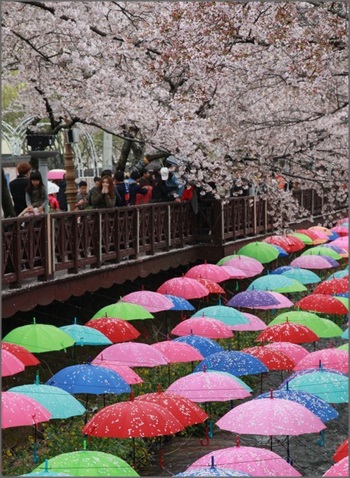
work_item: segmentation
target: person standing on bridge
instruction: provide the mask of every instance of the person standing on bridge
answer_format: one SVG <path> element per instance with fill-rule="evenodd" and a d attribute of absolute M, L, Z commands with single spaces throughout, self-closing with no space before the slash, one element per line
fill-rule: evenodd
<path fill-rule="evenodd" d="M 97 209 L 104 208 L 111 208 L 115 207 L 116 203 L 116 194 L 117 194 L 115 189 L 113 180 L 111 176 L 102 176 L 100 183 L 96 188 L 96 189 L 92 191 L 91 197 L 91 201 L 92 207 Z"/>
<path fill-rule="evenodd" d="M 25 209 L 27 208 L 26 199 L 26 189 L 29 184 L 29 178 L 32 167 L 30 163 L 26 162 L 22 162 L 17 165 L 17 170 L 18 174 L 16 178 L 9 183 L 9 186 L 14 205 L 15 212 L 17 216 Z"/>

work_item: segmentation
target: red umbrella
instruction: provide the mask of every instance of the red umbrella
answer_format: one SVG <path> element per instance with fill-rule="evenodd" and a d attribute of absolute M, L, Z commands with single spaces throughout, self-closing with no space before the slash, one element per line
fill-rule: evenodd
<path fill-rule="evenodd" d="M 295 306 L 303 310 L 328 314 L 340 315 L 344 315 L 348 313 L 348 311 L 344 304 L 336 298 L 330 295 L 318 294 L 312 294 L 303 298 L 296 303 Z"/>
<path fill-rule="evenodd" d="M 256 339 L 256 341 L 265 342 L 290 342 L 298 344 L 299 343 L 314 342 L 319 340 L 319 338 L 312 330 L 305 326 L 298 323 L 294 323 L 287 320 L 286 322 L 279 324 L 273 325 L 268 327 L 260 333 Z"/>
<path fill-rule="evenodd" d="M 133 340 L 140 336 L 140 332 L 130 323 L 125 320 L 106 317 L 102 318 L 92 319 L 85 324 L 85 326 L 92 328 L 101 332 L 113 343 L 122 342 Z"/>
<path fill-rule="evenodd" d="M 274 350 L 265 346 L 257 346 L 253 347 L 247 347 L 241 351 L 252 355 L 259 359 L 268 367 L 270 371 L 283 370 L 292 370 L 296 364 L 292 358 L 285 353 L 279 350 Z"/>
<path fill-rule="evenodd" d="M 24 371 L 25 367 L 23 363 L 14 355 L 10 352 L 5 350 L 2 350 L 1 357 L 1 377 L 14 375 L 23 371 Z"/>
<path fill-rule="evenodd" d="M 315 245 L 318 244 L 322 244 L 328 241 L 328 237 L 320 237 L 320 235 L 314 231 L 307 229 L 300 229 L 295 231 L 298 233 L 303 234 L 309 237 L 310 237 Z"/>
<path fill-rule="evenodd" d="M 177 278 L 170 279 L 164 282 L 156 291 L 162 294 L 168 294 L 177 296 L 186 299 L 191 299 L 206 297 L 209 293 L 208 289 L 201 284 L 196 280 L 191 278 L 185 277 L 175 277 Z"/>
<path fill-rule="evenodd" d="M 296 252 L 301 250 L 305 248 L 305 245 L 303 241 L 297 237 L 292 235 L 286 235 L 285 237 L 288 239 L 289 243 L 292 243 L 294 248 L 293 252 Z"/>
<path fill-rule="evenodd" d="M 218 265 L 203 263 L 205 264 L 196 265 L 189 269 L 185 275 L 185 277 L 196 279 L 201 278 L 210 280 L 217 283 L 230 279 L 230 277 L 228 273 Z"/>
<path fill-rule="evenodd" d="M 331 227 L 331 231 L 335 232 L 337 234 L 342 237 L 347 236 L 349 235 L 349 231 L 348 227 L 342 226 L 343 225 L 339 225 L 332 228 Z"/>
<path fill-rule="evenodd" d="M 209 338 L 224 338 L 233 337 L 233 334 L 230 328 L 221 321 L 203 316 L 204 317 L 196 317 L 184 320 L 171 330 L 172 335 L 185 336 L 191 334 Z"/>
<path fill-rule="evenodd" d="M 288 342 L 272 342 L 268 344 L 264 347 L 270 348 L 274 350 L 280 351 L 284 353 L 290 357 L 296 364 L 302 359 L 308 355 L 309 353 L 305 348 L 300 345 L 294 343 Z"/>
<path fill-rule="evenodd" d="M 347 279 L 343 278 L 335 278 L 328 280 L 324 281 L 317 285 L 318 286 L 314 289 L 313 293 L 320 294 L 327 294 L 332 295 L 340 293 L 347 292 L 349 289 L 349 284 Z"/>
<path fill-rule="evenodd" d="M 16 344 L 4 342 L 1 343 L 2 350 L 6 350 L 14 355 L 26 366 L 35 366 L 40 364 L 40 361 L 30 352 L 25 348 Z"/>
<path fill-rule="evenodd" d="M 210 294 L 225 294 L 225 291 L 220 285 L 213 281 L 208 279 L 200 278 L 195 279 L 201 284 L 207 288 Z"/>
<path fill-rule="evenodd" d="M 148 393 L 137 397 L 135 401 L 142 401 L 159 405 L 172 413 L 175 417 L 184 427 L 204 422 L 208 418 L 208 414 L 205 411 L 192 401 L 185 397 L 174 394 L 162 392 L 158 384 L 158 391 L 155 393 Z"/>
<path fill-rule="evenodd" d="M 333 456 L 333 460 L 336 462 L 337 462 L 346 457 L 349 455 L 349 439 L 347 438 L 338 446 Z"/>
<path fill-rule="evenodd" d="M 296 238 L 294 238 L 291 236 L 284 236 L 274 235 L 263 239 L 263 242 L 266 242 L 270 244 L 279 246 L 283 248 L 286 252 L 290 253 L 298 251 L 303 249 L 305 246 L 303 242 Z M 294 239 L 297 239 L 297 241 L 294 241 Z"/>
<path fill-rule="evenodd" d="M 122 297 L 121 300 L 122 302 L 131 303 L 142 306 L 143 307 L 150 312 L 153 313 L 171 309 L 174 305 L 173 302 L 162 294 L 152 291 L 142 290 L 140 291 L 132 292 Z"/>

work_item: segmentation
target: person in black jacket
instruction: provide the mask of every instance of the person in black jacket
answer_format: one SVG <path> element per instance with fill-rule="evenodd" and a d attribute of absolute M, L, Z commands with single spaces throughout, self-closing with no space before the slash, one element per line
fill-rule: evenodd
<path fill-rule="evenodd" d="M 9 186 L 14 205 L 15 212 L 17 216 L 27 207 L 25 196 L 25 191 L 29 184 L 29 176 L 32 168 L 29 162 L 22 162 L 17 165 L 17 169 L 18 175 L 16 179 L 12 180 L 9 184 Z"/>

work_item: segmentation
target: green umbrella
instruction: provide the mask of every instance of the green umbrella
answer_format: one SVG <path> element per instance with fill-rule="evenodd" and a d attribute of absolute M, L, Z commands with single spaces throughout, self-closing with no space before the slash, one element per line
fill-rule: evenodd
<path fill-rule="evenodd" d="M 93 316 L 91 320 L 106 317 L 113 318 L 117 318 L 129 321 L 130 320 L 138 320 L 151 319 L 155 317 L 145 308 L 139 305 L 130 303 L 122 302 L 116 302 L 118 303 L 111 304 L 102 308 Z"/>
<path fill-rule="evenodd" d="M 346 343 L 338 347 L 337 348 L 337 349 L 344 350 L 348 351 L 349 345 L 350 344 Z"/>
<path fill-rule="evenodd" d="M 306 250 L 306 251 L 301 254 L 302 255 L 317 255 L 317 254 L 330 257 L 336 260 L 341 260 L 342 256 L 338 253 L 332 249 L 327 247 L 321 246 L 316 246 Z"/>
<path fill-rule="evenodd" d="M 291 279 L 280 274 L 271 274 L 269 275 L 263 276 L 256 279 L 248 286 L 247 290 L 252 290 L 273 291 L 283 293 L 288 293 L 306 291 L 307 289 L 304 285 L 295 279 Z"/>
<path fill-rule="evenodd" d="M 79 451 L 61 454 L 53 458 L 49 459 L 48 467 L 50 472 L 56 473 L 54 472 L 66 473 L 75 476 L 112 476 L 116 477 L 133 476 L 139 476 L 137 472 L 124 460 L 116 456 L 103 452 L 82 450 Z M 45 462 L 33 470 L 36 471 L 40 471 L 45 469 Z"/>
<path fill-rule="evenodd" d="M 19 476 L 73 476 L 65 473 L 55 472 L 53 472 L 49 471 L 48 466 L 48 460 L 46 459 L 44 463 L 45 468 L 39 471 L 34 471 L 30 473 L 22 475 Z"/>
<path fill-rule="evenodd" d="M 49 324 L 37 324 L 35 318 L 33 318 L 33 324 L 23 326 L 16 328 L 7 334 L 3 339 L 5 342 L 14 343 L 21 346 L 34 353 L 41 353 L 65 349 L 73 345 L 75 341 L 71 336 L 59 328 Z"/>
<path fill-rule="evenodd" d="M 276 248 L 269 244 L 264 242 L 256 241 L 257 242 L 252 242 L 244 246 L 238 250 L 238 254 L 247 256 L 253 258 L 257 260 L 262 264 L 270 262 L 278 258 L 279 252 Z"/>
<path fill-rule="evenodd" d="M 289 322 L 298 323 L 307 327 L 313 331 L 317 335 L 321 338 L 325 338 L 338 337 L 342 334 L 342 329 L 336 324 L 331 320 L 319 317 L 318 315 L 310 312 L 300 311 L 293 311 L 281 314 L 280 314 L 271 321 L 267 326 L 272 326 L 278 324 L 286 322 L 288 320 Z"/>
<path fill-rule="evenodd" d="M 311 245 L 313 244 L 313 240 L 308 236 L 305 234 L 293 232 L 289 235 L 296 237 L 302 241 L 305 245 Z"/>
<path fill-rule="evenodd" d="M 334 296 L 334 298 L 338 300 L 343 303 L 346 308 L 349 309 L 349 299 L 345 297 Z M 4 339 L 3 339 L 4 341 L 6 340 Z"/>
<path fill-rule="evenodd" d="M 310 284 L 322 282 L 320 278 L 317 274 L 310 270 L 296 267 L 291 267 L 291 268 L 281 273 L 281 275 L 282 275 L 289 278 L 294 279 L 305 285 L 306 284 Z"/>

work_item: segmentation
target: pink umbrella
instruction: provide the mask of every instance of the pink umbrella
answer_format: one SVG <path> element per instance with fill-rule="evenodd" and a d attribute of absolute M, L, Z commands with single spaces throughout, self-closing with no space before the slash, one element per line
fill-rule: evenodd
<path fill-rule="evenodd" d="M 233 337 L 233 333 L 229 327 L 221 321 L 203 316 L 204 317 L 195 317 L 185 320 L 181 322 L 171 330 L 171 334 L 179 336 L 185 336 L 190 334 L 194 334 L 200 336 L 210 338 L 224 338 Z"/>
<path fill-rule="evenodd" d="M 164 282 L 156 291 L 162 294 L 168 294 L 177 296 L 186 299 L 192 299 L 201 298 L 207 296 L 209 293 L 208 289 L 201 284 L 196 280 L 191 278 L 185 277 L 178 277 L 176 278 L 170 279 Z"/>
<path fill-rule="evenodd" d="M 161 352 L 166 358 L 169 364 L 171 363 L 190 362 L 194 361 L 203 360 L 203 355 L 196 349 L 190 345 L 182 342 L 178 342 L 170 340 L 165 340 L 167 341 L 158 342 L 150 345 L 154 348 Z"/>
<path fill-rule="evenodd" d="M 251 389 L 241 380 L 233 375 L 224 372 L 214 371 L 204 371 L 202 372 L 194 372 L 188 375 L 181 377 L 171 384 L 165 391 L 165 393 L 173 393 L 187 398 L 195 402 L 229 401 L 230 400 L 241 399 L 249 397 Z"/>
<path fill-rule="evenodd" d="M 326 269 L 334 267 L 331 264 L 326 258 L 320 255 L 306 255 L 304 256 L 300 256 L 293 260 L 290 264 L 290 266 L 294 267 L 298 267 L 306 269 Z"/>
<path fill-rule="evenodd" d="M 7 428 L 23 426 L 30 426 L 41 422 L 48 421 L 51 417 L 51 413 L 39 403 L 32 398 L 16 392 L 2 392 L 2 422 L 2 429 Z"/>
<path fill-rule="evenodd" d="M 346 456 L 331 467 L 327 470 L 327 472 L 322 476 L 325 477 L 330 477 L 345 476 L 345 477 L 349 476 L 349 464 L 348 457 Z"/>
<path fill-rule="evenodd" d="M 249 320 L 249 324 L 239 324 L 235 325 L 235 331 L 255 331 L 262 330 L 266 329 L 266 325 L 260 318 L 255 315 L 248 313 L 243 312 L 243 315 Z"/>
<path fill-rule="evenodd" d="M 195 279 L 200 278 L 207 279 L 219 283 L 226 280 L 231 279 L 228 273 L 218 265 L 205 263 L 198 265 L 194 266 L 188 270 L 184 277 L 186 277 Z"/>
<path fill-rule="evenodd" d="M 268 310 L 272 308 L 275 309 L 279 309 L 292 307 L 294 305 L 292 301 L 290 301 L 287 297 L 282 294 L 278 292 L 271 291 L 267 291 L 267 293 L 273 296 L 279 303 L 279 304 L 272 307 L 270 306 L 260 306 L 259 309 L 264 310 Z"/>
<path fill-rule="evenodd" d="M 331 231 L 335 232 L 337 234 L 342 237 L 348 236 L 349 234 L 349 228 L 345 226 L 341 225 L 339 225 L 332 228 L 331 227 Z"/>
<path fill-rule="evenodd" d="M 21 372 L 24 371 L 25 367 L 23 363 L 16 356 L 10 352 L 6 350 L 2 350 L 1 353 L 1 375 L 2 377 L 6 376 L 10 376 Z"/>
<path fill-rule="evenodd" d="M 139 305 L 143 307 L 150 312 L 153 313 L 171 309 L 174 305 L 172 301 L 160 293 L 146 290 L 142 290 L 140 291 L 132 292 L 122 297 L 121 300 L 122 302 L 131 303 Z"/>
<path fill-rule="evenodd" d="M 65 174 L 66 174 L 66 170 L 64 169 L 51 169 L 53 170 L 49 170 L 47 174 L 47 179 L 50 180 L 61 180 L 63 179 Z"/>
<path fill-rule="evenodd" d="M 125 365 L 131 367 L 151 367 L 168 364 L 168 362 L 161 352 L 147 344 L 130 342 L 124 342 L 111 345 L 104 349 L 101 353 L 97 355 L 96 359 L 100 359 L 103 357 L 104 360 L 111 361 L 118 365 Z"/>
<path fill-rule="evenodd" d="M 318 350 L 310 353 L 304 358 L 297 362 L 296 366 L 294 367 L 294 371 L 306 370 L 306 369 L 319 367 L 320 363 L 324 368 L 334 369 L 345 374 L 349 373 L 348 372 L 348 366 L 349 362 L 348 355 L 347 351 L 331 347 L 326 349 Z"/>
<path fill-rule="evenodd" d="M 285 353 L 287 355 L 297 364 L 300 360 L 309 355 L 309 353 L 305 348 L 300 345 L 289 342 L 273 342 L 265 346 L 268 348 Z"/>
<path fill-rule="evenodd" d="M 143 379 L 135 372 L 128 366 L 115 364 L 117 363 L 113 362 L 115 361 L 105 360 L 102 353 L 98 359 L 97 357 L 91 362 L 93 365 L 102 366 L 108 368 L 119 374 L 129 385 L 143 383 Z"/>
<path fill-rule="evenodd" d="M 224 468 L 234 468 L 247 473 L 257 476 L 285 477 L 302 476 L 298 471 L 277 454 L 267 449 L 254 447 L 239 446 L 239 441 L 236 437 L 237 446 L 212 451 L 195 461 L 187 470 L 193 470 L 210 465 L 212 456 L 216 466 Z"/>
<path fill-rule="evenodd" d="M 237 267 L 232 266 L 225 263 L 224 265 L 220 266 L 223 270 L 229 274 L 230 279 L 244 279 L 250 276 L 245 272 Z"/>
<path fill-rule="evenodd" d="M 259 274 L 263 271 L 264 267 L 260 262 L 253 258 L 246 256 L 242 255 L 238 255 L 231 258 L 224 263 L 225 266 L 232 266 L 241 270 L 248 276 L 246 277 L 251 277 L 255 276 Z"/>
<path fill-rule="evenodd" d="M 331 245 L 335 245 L 340 247 L 346 250 L 347 251 L 349 251 L 349 238 L 346 236 L 342 237 L 341 237 L 330 242 Z"/>

